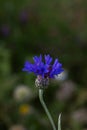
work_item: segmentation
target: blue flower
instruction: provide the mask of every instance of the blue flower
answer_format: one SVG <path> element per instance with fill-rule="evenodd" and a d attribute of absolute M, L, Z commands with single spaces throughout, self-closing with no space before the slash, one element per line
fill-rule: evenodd
<path fill-rule="evenodd" d="M 24 67 L 22 70 L 28 72 L 28 73 L 32 73 L 33 72 L 36 76 L 40 76 L 44 78 L 54 78 L 54 76 L 59 74 L 64 71 L 62 67 L 62 65 L 63 64 L 59 63 L 58 59 L 55 59 L 54 63 L 52 65 L 52 57 L 49 56 L 51 55 L 45 55 L 44 58 L 45 59 L 43 63 L 42 59 L 42 55 L 41 54 L 38 58 L 38 56 L 34 56 L 33 58 L 34 62 L 33 64 L 28 61 L 25 62 Z"/>

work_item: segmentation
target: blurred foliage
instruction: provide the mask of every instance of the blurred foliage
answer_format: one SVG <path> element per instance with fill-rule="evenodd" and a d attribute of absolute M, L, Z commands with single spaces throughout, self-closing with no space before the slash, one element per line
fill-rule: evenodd
<path fill-rule="evenodd" d="M 62 129 L 69 130 L 81 130 L 79 129 L 86 130 L 87 128 L 87 117 L 85 117 L 87 114 L 87 0 L 53 0 L 55 1 L 46 0 L 42 1 L 40 0 L 34 1 L 36 0 L 0 0 L 0 130 L 10 130 L 12 126 L 20 125 L 30 130 L 45 130 L 52 129 L 49 122 L 39 101 L 38 96 L 38 90 L 39 89 L 35 88 L 34 82 L 36 77 L 33 74 L 29 75 L 22 72 L 23 65 L 25 60 L 30 60 L 32 63 L 32 58 L 34 55 L 45 54 L 51 54 L 54 58 L 58 57 L 61 63 L 63 63 L 63 67 L 68 71 L 68 78 L 64 81 L 59 82 L 54 80 L 51 81 L 50 85 L 43 95 L 48 105 L 48 107 L 51 112 L 55 122 L 57 124 L 58 113 L 62 112 Z M 32 91 L 32 97 L 31 99 L 20 102 L 14 99 L 14 91 L 16 87 L 22 85 L 28 86 Z M 20 107 L 25 104 L 30 105 L 29 113 L 24 115 L 19 112 Z M 67 85 L 74 89 L 73 94 L 67 97 L 67 92 L 73 92 L 68 89 L 67 91 Z M 65 89 L 62 88 L 65 84 Z M 24 110 L 28 110 L 26 107 Z M 14 127 L 15 129 L 18 127 Z"/>

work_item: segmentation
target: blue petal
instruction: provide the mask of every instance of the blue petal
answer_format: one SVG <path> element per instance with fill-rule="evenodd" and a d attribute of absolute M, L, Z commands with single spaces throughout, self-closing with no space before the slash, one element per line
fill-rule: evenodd
<path fill-rule="evenodd" d="M 35 63 L 40 63 L 42 60 L 42 55 L 38 56 L 40 57 L 34 56 L 33 59 Z"/>
<path fill-rule="evenodd" d="M 45 55 L 45 62 L 46 64 L 50 64 L 52 61 L 52 57 L 49 56 L 51 55 Z"/>
<path fill-rule="evenodd" d="M 33 66 L 30 62 L 26 61 L 24 65 L 24 68 L 21 70 L 25 71 L 32 72 L 33 68 L 32 69 Z"/>
<path fill-rule="evenodd" d="M 53 66 L 54 69 L 58 63 L 58 59 L 55 59 Z"/>

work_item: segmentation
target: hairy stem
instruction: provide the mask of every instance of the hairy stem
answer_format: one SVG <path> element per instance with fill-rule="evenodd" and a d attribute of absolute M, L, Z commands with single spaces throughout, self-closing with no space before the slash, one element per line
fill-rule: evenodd
<path fill-rule="evenodd" d="M 53 128 L 53 130 L 57 130 L 56 129 L 54 122 L 48 109 L 43 99 L 43 89 L 39 89 L 39 98 L 42 105 L 48 117 L 51 124 Z"/>

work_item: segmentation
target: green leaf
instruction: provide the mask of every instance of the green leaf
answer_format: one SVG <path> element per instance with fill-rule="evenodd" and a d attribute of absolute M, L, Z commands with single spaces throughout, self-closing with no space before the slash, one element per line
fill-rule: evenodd
<path fill-rule="evenodd" d="M 58 121 L 58 130 L 61 130 L 61 114 L 59 114 Z"/>

